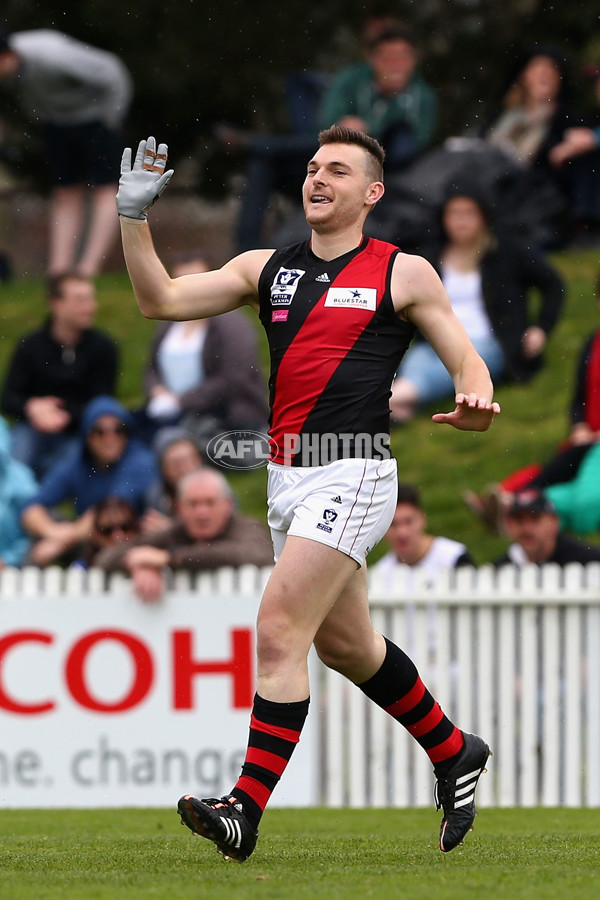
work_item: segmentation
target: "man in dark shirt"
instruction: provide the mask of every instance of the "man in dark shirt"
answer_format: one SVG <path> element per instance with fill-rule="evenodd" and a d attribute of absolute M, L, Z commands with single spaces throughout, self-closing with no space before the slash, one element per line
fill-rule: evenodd
<path fill-rule="evenodd" d="M 13 430 L 13 456 L 33 468 L 40 479 L 76 440 L 82 410 L 89 401 L 98 395 L 115 393 L 118 358 L 116 343 L 93 326 L 97 305 L 94 287 L 89 279 L 74 273 L 66 273 L 50 280 L 48 294 L 50 314 L 42 328 L 23 337 L 16 348 L 9 366 L 1 398 L 1 411 L 17 420 Z"/>
<path fill-rule="evenodd" d="M 510 506 L 506 512 L 505 524 L 508 533 L 514 540 L 505 554 L 495 560 L 494 565 L 498 567 L 508 564 L 519 565 L 553 563 L 563 566 L 571 562 L 586 563 L 592 561 L 600 561 L 600 546 L 589 545 L 561 533 L 559 517 L 552 502 L 538 489 L 526 489 L 514 495 Z"/>

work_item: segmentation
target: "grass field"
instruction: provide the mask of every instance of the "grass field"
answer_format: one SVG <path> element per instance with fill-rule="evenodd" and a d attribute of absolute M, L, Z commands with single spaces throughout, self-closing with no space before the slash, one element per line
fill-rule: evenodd
<path fill-rule="evenodd" d="M 189 900 L 196 897 L 214 900 L 267 898 L 327 900 L 361 900 L 368 898 L 420 900 L 452 900 L 566 898 L 584 900 L 600 897 L 600 813 L 596 810 L 483 810 L 477 818 L 477 828 L 464 845 L 446 856 L 437 849 L 438 814 L 431 810 L 271 810 L 266 813 L 257 851 L 245 865 L 223 861 L 212 845 L 180 827 L 175 812 L 153 809 L 86 811 L 4 811 L 0 819 L 0 896 L 5 900 L 156 900 Z"/>
<path fill-rule="evenodd" d="M 574 380 L 575 365 L 584 339 L 597 327 L 599 318 L 593 288 L 600 263 L 599 250 L 556 253 L 553 260 L 566 279 L 567 291 L 564 313 L 548 344 L 546 367 L 530 384 L 499 386 L 496 395 L 504 411 L 486 434 L 463 433 L 430 423 L 430 413 L 436 409 L 424 410 L 412 423 L 392 433 L 392 448 L 397 459 L 400 479 L 420 486 L 432 531 L 465 541 L 478 565 L 490 561 L 501 553 L 508 542 L 489 533 L 461 501 L 461 493 L 468 488 L 479 490 L 525 464 L 548 459 L 568 431 L 568 412 Z M 121 399 L 130 407 L 141 402 L 142 373 L 155 323 L 143 319 L 137 308 L 126 273 L 107 274 L 98 279 L 98 324 L 117 338 L 121 348 L 122 368 L 118 391 Z M 41 282 L 23 279 L 0 287 L 0 382 L 18 336 L 38 325 L 45 313 Z M 265 469 L 232 476 L 242 512 L 265 518 Z M 263 356 L 266 362 L 266 342 L 255 317 L 249 313 L 259 332 Z M 386 550 L 382 543 L 369 557 L 372 562 Z M 452 408 L 446 403 L 439 403 L 435 409 Z M 593 535 L 590 539 L 600 543 L 600 535 Z"/>

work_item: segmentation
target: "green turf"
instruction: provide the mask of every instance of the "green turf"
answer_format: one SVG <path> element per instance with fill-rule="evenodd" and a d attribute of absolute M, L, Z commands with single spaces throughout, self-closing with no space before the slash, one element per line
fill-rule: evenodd
<path fill-rule="evenodd" d="M 597 327 L 599 318 L 593 290 L 599 265 L 597 250 L 558 253 L 552 258 L 568 282 L 565 311 L 549 342 L 546 367 L 530 384 L 499 386 L 496 396 L 504 410 L 489 432 L 484 434 L 462 433 L 430 422 L 430 412 L 451 407 L 449 401 L 422 412 L 412 423 L 392 433 L 392 448 L 398 460 L 400 478 L 418 485 L 422 491 L 431 530 L 466 542 L 478 564 L 489 562 L 503 551 L 507 541 L 491 535 L 469 511 L 460 497 L 466 488 L 479 490 L 527 463 L 546 460 L 569 431 L 567 415 L 573 387 L 575 365 L 584 339 Z M 143 319 L 137 308 L 126 273 L 106 274 L 98 280 L 99 311 L 98 324 L 118 338 L 123 362 L 118 394 L 127 405 L 137 405 L 142 399 L 142 375 L 155 323 Z M 41 282 L 22 280 L 0 287 L 0 381 L 17 336 L 37 325 L 44 313 Z M 231 476 L 243 512 L 265 518 L 265 469 Z M 248 313 L 257 326 L 263 357 L 266 361 L 265 339 L 254 315 Z M 382 543 L 369 557 L 374 562 L 386 549 Z M 600 534 L 590 539 L 600 544 Z"/>
<path fill-rule="evenodd" d="M 5 900 L 146 900 L 173 900 L 197 898 L 248 900 L 255 898 L 362 900 L 366 898 L 394 898 L 460 900 L 536 898 L 595 898 L 600 896 L 600 813 L 595 810 L 482 810 L 477 820 L 477 828 L 462 847 L 447 855 L 439 853 L 436 833 L 439 816 L 432 810 L 370 810 L 270 810 L 265 816 L 256 852 L 245 865 L 222 861 L 211 844 L 180 827 L 175 813 L 163 810 L 43 811 L 4 811 L 0 819 L 0 896 Z"/>

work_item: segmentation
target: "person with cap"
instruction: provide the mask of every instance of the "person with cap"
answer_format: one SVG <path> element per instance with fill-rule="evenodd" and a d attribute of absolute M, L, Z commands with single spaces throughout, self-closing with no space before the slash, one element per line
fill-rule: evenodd
<path fill-rule="evenodd" d="M 159 430 L 154 439 L 152 446 L 159 468 L 158 478 L 151 484 L 146 496 L 146 510 L 142 518 L 141 529 L 144 534 L 151 534 L 162 530 L 172 524 L 175 515 L 176 497 L 178 484 L 182 477 L 204 465 L 204 459 L 196 441 L 188 431 L 178 426 L 169 426 Z"/>
<path fill-rule="evenodd" d="M 505 553 L 494 561 L 494 566 L 499 567 L 509 564 L 517 565 L 555 563 L 561 566 L 574 562 L 585 564 L 592 561 L 600 561 L 600 546 L 588 544 L 569 536 L 562 532 L 557 511 L 551 500 L 539 489 L 526 489 L 514 494 L 505 512 L 505 529 L 513 541 Z"/>
<path fill-rule="evenodd" d="M 441 276 L 455 313 L 463 324 L 474 346 L 486 363 L 494 380 L 504 377 L 521 383 L 532 377 L 541 367 L 547 338 L 558 321 L 563 304 L 564 284 L 558 272 L 534 250 L 511 238 L 502 237 L 495 232 L 490 201 L 476 181 L 466 178 L 449 186 L 441 211 L 442 239 L 420 250 Z M 427 341 L 417 339 L 404 356 L 392 386 L 391 408 L 393 421 L 398 424 L 410 420 L 419 406 L 435 401 L 452 393 L 454 383 Z M 532 288 L 539 290 L 541 301 L 536 319 L 529 315 L 528 300 Z"/>
<path fill-rule="evenodd" d="M 46 158 L 52 187 L 49 221 L 49 243 L 48 274 L 53 275 L 76 268 L 81 274 L 93 277 L 100 271 L 116 235 L 114 207 L 120 148 L 119 132 L 132 97 L 132 79 L 125 65 L 115 54 L 91 46 L 56 30 L 40 29 L 12 33 L 3 27 L 0 31 L 0 80 L 13 87 L 21 107 L 30 120 L 42 127 Z M 87 198 L 90 202 L 89 225 L 84 229 Z M 82 247 L 78 246 L 82 234 L 85 238 Z"/>
<path fill-rule="evenodd" d="M 123 405 L 111 396 L 95 397 L 84 409 L 81 421 L 79 442 L 65 457 L 50 470 L 22 514 L 22 523 L 27 532 L 38 540 L 31 550 L 31 562 L 38 565 L 46 565 L 59 558 L 90 537 L 95 504 L 108 495 L 122 497 L 141 511 L 147 490 L 156 477 L 156 463 L 151 450 L 130 435 L 131 417 Z M 67 501 L 73 501 L 76 518 L 72 521 L 57 521 L 52 510 Z"/>

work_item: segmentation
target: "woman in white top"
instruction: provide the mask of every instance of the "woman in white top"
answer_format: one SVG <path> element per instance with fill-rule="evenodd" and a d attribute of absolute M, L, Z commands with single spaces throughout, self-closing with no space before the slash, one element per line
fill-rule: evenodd
<path fill-rule="evenodd" d="M 557 272 L 536 252 L 512 239 L 500 239 L 493 230 L 489 205 L 478 185 L 465 181 L 450 187 L 441 211 L 442 241 L 421 251 L 439 272 L 455 312 L 465 328 L 473 344 L 486 363 L 494 381 L 506 376 L 520 382 L 529 379 L 541 366 L 547 337 L 557 320 L 562 306 L 563 284 Z M 452 394 L 453 381 L 427 342 L 417 339 L 404 357 L 392 386 L 391 409 L 394 422 L 401 423 L 411 418 L 418 406 Z M 528 309 L 528 295 L 532 287 L 538 288 L 542 298 L 539 313 L 532 322 Z"/>

